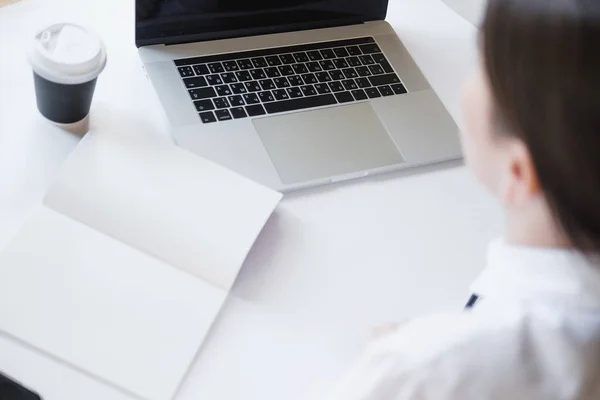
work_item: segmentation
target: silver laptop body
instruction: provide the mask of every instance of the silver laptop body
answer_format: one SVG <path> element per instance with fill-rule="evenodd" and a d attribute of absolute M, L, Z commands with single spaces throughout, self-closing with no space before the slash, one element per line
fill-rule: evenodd
<path fill-rule="evenodd" d="M 174 139 L 178 145 L 276 190 L 287 191 L 351 179 L 460 158 L 461 152 L 457 126 L 390 25 L 381 19 L 362 23 L 276 33 L 180 43 L 185 37 L 165 43 L 143 45 L 138 38 L 139 54 L 168 119 Z"/>

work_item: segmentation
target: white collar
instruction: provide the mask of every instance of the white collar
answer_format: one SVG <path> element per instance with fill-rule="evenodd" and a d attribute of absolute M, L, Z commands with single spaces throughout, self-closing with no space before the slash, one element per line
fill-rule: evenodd
<path fill-rule="evenodd" d="M 489 248 L 487 266 L 471 287 L 472 292 L 483 297 L 496 298 L 501 297 L 507 301 L 549 301 L 567 306 L 574 306 L 600 309 L 600 257 L 594 257 L 592 262 L 574 250 L 527 247 L 516 246 L 507 244 L 504 240 L 500 239 L 491 243 Z"/>

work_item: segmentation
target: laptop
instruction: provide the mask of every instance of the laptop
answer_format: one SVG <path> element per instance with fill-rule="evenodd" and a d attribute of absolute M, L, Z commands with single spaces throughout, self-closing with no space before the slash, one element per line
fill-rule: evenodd
<path fill-rule="evenodd" d="M 136 0 L 136 44 L 146 72 L 164 109 L 174 140 L 180 146 L 276 190 L 288 191 L 460 158 L 461 152 L 457 126 L 391 26 L 384 21 L 389 3 L 385 0 Z"/>

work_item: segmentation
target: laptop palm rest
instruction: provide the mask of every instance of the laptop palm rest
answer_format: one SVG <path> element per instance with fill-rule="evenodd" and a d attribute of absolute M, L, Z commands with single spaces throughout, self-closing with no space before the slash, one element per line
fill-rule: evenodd
<path fill-rule="evenodd" d="M 369 102 L 349 105 L 257 119 L 253 121 L 255 127 L 283 182 L 289 184 L 345 175 L 401 163 L 405 161 Z"/>

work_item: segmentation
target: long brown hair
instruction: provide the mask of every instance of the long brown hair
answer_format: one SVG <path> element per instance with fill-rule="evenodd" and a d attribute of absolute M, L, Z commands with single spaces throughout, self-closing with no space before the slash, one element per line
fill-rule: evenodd
<path fill-rule="evenodd" d="M 508 133 L 523 140 L 530 152 L 544 194 L 558 222 L 575 247 L 584 252 L 600 252 L 600 0 L 490 0 L 482 27 L 483 52 L 485 67 L 489 78 L 497 118 Z"/>

